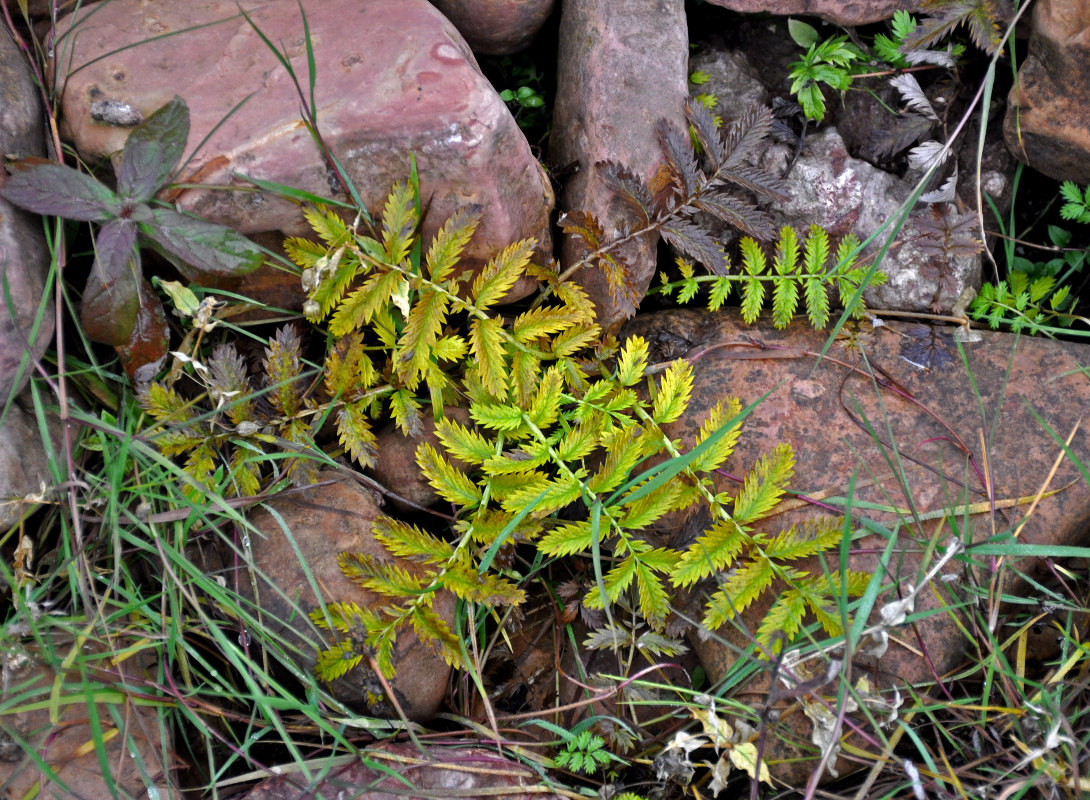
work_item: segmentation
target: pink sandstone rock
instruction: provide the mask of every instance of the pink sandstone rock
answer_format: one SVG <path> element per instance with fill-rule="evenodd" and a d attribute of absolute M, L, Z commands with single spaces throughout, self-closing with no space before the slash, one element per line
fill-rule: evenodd
<path fill-rule="evenodd" d="M 618 161 L 638 176 L 652 176 L 663 158 L 655 127 L 664 118 L 683 130 L 687 85 L 688 36 L 682 0 L 632 0 L 622 3 L 611 0 L 567 0 L 561 17 L 556 100 L 551 141 L 553 160 L 564 169 L 577 169 L 562 195 L 563 210 L 593 212 L 607 233 L 630 222 L 621 202 L 605 186 L 593 165 L 602 160 Z M 578 270 L 573 277 L 586 288 L 598 310 L 600 323 L 607 328 L 634 314 L 633 298 L 611 297 L 604 274 L 594 266 Z M 655 273 L 657 237 L 645 236 L 617 250 L 631 265 L 630 278 L 636 283 L 638 304 Z M 585 255 L 582 243 L 573 236 L 564 237 L 561 258 L 563 268 L 569 267 Z"/>
<path fill-rule="evenodd" d="M 784 16 L 817 16 L 831 23 L 849 26 L 865 24 L 891 18 L 896 11 L 902 9 L 913 11 L 918 10 L 922 3 L 916 0 L 707 0 L 712 4 L 743 13 L 768 13 Z"/>
<path fill-rule="evenodd" d="M 1055 180 L 1073 180 L 1079 183 L 1090 182 L 1090 5 L 1080 0 L 1042 0 L 1033 8 L 1032 29 L 1028 55 L 1018 71 L 1018 78 L 1009 95 L 1004 130 L 1007 146 L 1016 157 Z"/>
<path fill-rule="evenodd" d="M 467 250 L 466 266 L 480 266 L 497 249 L 522 237 L 536 237 L 543 252 L 550 250 L 548 219 L 553 200 L 549 182 L 508 110 L 479 70 L 467 45 L 451 24 L 425 0 L 307 0 L 303 3 L 316 63 L 315 104 L 320 131 L 358 189 L 369 211 L 378 211 L 391 184 L 408 176 L 410 155 L 417 157 L 426 212 L 424 236 L 434 232 L 456 209 L 471 209 L 483 215 L 477 233 Z M 67 76 L 62 101 L 64 134 L 86 159 L 98 159 L 119 151 L 128 133 L 121 111 L 146 116 L 178 94 L 188 102 L 192 119 L 184 180 L 217 186 L 248 187 L 244 176 L 279 182 L 323 196 L 346 197 L 301 120 L 300 99 L 291 79 L 232 0 L 168 3 L 115 0 L 65 17 L 58 26 L 55 69 Z M 267 192 L 188 189 L 174 197 L 183 209 L 246 233 L 274 230 L 297 235 L 307 230 L 300 208 Z M 303 23 L 295 0 L 243 4 L 255 26 L 284 50 L 306 92 L 308 73 Z"/>
<path fill-rule="evenodd" d="M 504 55 L 518 52 L 530 44 L 554 8 L 556 0 L 432 0 L 433 4 L 441 10 L 456 27 L 477 54 Z"/>

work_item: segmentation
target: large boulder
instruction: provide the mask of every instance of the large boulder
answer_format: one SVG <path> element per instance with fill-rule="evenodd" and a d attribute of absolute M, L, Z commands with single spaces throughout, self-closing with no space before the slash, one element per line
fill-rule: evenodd
<path fill-rule="evenodd" d="M 25 649 L 11 638 L 2 656 L 3 710 L 0 714 L 0 783 L 5 798 L 35 797 L 44 799 L 141 797 L 175 800 L 183 795 L 172 771 L 170 742 L 162 742 L 160 710 L 140 692 L 157 681 L 155 663 L 137 643 L 127 658 L 112 658 L 84 640 L 40 640 L 34 649 Z M 75 647 L 81 650 L 69 664 L 64 647 Z M 121 649 L 121 641 L 112 643 Z"/>
<path fill-rule="evenodd" d="M 684 110 L 687 94 L 688 37 L 683 0 L 567 0 L 562 9 L 557 78 L 557 96 L 551 136 L 552 159 L 563 171 L 573 173 L 562 194 L 563 210 L 589 212 L 597 217 L 606 235 L 631 224 L 631 214 L 606 186 L 595 166 L 598 161 L 614 160 L 641 177 L 653 175 L 663 158 L 655 127 L 663 118 L 684 129 Z M 583 266 L 572 277 L 586 288 L 598 310 L 600 323 L 607 328 L 632 315 L 656 272 L 657 236 L 644 235 L 612 251 L 629 263 L 627 291 L 611 292 L 607 278 L 597 267 Z M 562 243 L 561 266 L 568 270 L 588 253 L 580 238 L 566 234 Z"/>
<path fill-rule="evenodd" d="M 309 102 L 307 44 L 297 2 L 290 0 L 244 4 L 250 20 L 242 17 L 234 0 L 149 4 L 136 0 L 115 0 L 69 15 L 59 22 L 56 69 L 63 77 L 63 131 L 85 159 L 99 159 L 119 151 L 132 124 L 179 94 L 189 104 L 191 123 L 184 180 L 216 187 L 187 189 L 171 196 L 183 209 L 246 233 L 276 230 L 292 235 L 309 232 L 300 207 L 263 191 L 230 191 L 248 187 L 246 176 L 275 182 L 346 201 L 341 185 L 303 123 L 296 85 L 255 29 L 283 47 Z M 303 3 L 315 60 L 314 108 L 322 138 L 341 163 L 369 210 L 378 212 L 391 186 L 409 175 L 411 156 L 417 159 L 426 214 L 423 232 L 427 238 L 457 210 L 477 212 L 483 217 L 463 263 L 479 268 L 493 252 L 519 238 L 536 237 L 543 253 L 550 253 L 549 215 L 553 201 L 549 182 L 504 103 L 481 73 L 468 46 L 451 23 L 426 0 L 313 0 Z M 510 296 L 526 295 L 534 284 L 525 280 Z"/>
<path fill-rule="evenodd" d="M 33 411 L 22 407 L 25 393 L 8 407 L 0 425 L 0 531 L 6 531 L 34 508 L 36 503 L 44 502 L 43 490 L 52 484 L 52 475 L 38 422 Z M 61 443 L 62 432 L 59 419 L 51 415 L 46 417 L 48 436 L 55 452 Z"/>
<path fill-rule="evenodd" d="M 736 395 L 746 404 L 768 394 L 745 423 L 738 444 L 716 479 L 717 490 L 736 494 L 739 486 L 727 475 L 742 476 L 781 440 L 791 443 L 797 464 L 789 487 L 802 498 L 790 500 L 761 526 L 771 534 L 825 515 L 833 498 L 851 496 L 856 509 L 850 528 L 862 534 L 851 543 L 849 567 L 870 574 L 882 570 L 884 590 L 875 608 L 908 591 L 939 558 L 953 535 L 969 547 L 1014 530 L 1025 519 L 1017 540 L 1032 545 L 1085 545 L 1090 516 L 1090 485 L 1073 461 L 1090 462 L 1090 438 L 1079 429 L 1051 479 L 1049 474 L 1076 419 L 1071 410 L 1090 407 L 1090 387 L 1079 369 L 1090 357 L 1087 346 L 984 331 L 984 341 L 964 346 L 971 383 L 948 331 L 895 323 L 869 334 L 858 330 L 840 341 L 862 347 L 867 361 L 836 343 L 819 362 L 828 335 L 798 324 L 780 332 L 768 326 L 743 326 L 737 314 L 676 311 L 638 316 L 622 333 L 642 336 L 652 343 L 651 363 L 687 356 L 694 368 L 694 388 L 686 415 L 666 431 L 689 448 L 712 407 L 725 395 Z M 1016 576 L 1034 570 L 1035 558 L 1004 562 L 970 549 L 941 568 L 916 598 L 915 613 L 923 615 L 909 627 L 892 630 L 887 653 L 865 667 L 874 689 L 889 701 L 893 689 L 930 683 L 962 662 L 971 650 L 956 610 L 973 601 L 969 586 L 987 587 L 1001 565 L 1005 576 L 1003 590 L 1015 595 L 1027 588 Z M 738 661 L 782 586 L 774 586 L 740 615 L 737 625 L 691 639 L 714 683 L 747 664 Z M 767 737 L 766 757 L 781 777 L 797 784 L 805 781 L 815 762 L 805 717 L 797 712 L 800 692 L 786 693 L 773 704 L 788 728 Z M 708 526 L 706 511 L 662 521 L 658 532 L 672 546 L 683 547 Z M 759 709 L 769 701 L 768 670 L 759 670 L 736 690 L 736 699 Z M 888 536 L 861 528 L 861 516 L 877 522 L 895 539 L 889 560 L 882 564 Z M 703 590 L 692 598 L 689 616 L 702 615 Z M 828 569 L 840 570 L 839 551 L 826 558 Z M 1043 490 L 1061 490 L 1031 506 L 1030 501 Z M 798 566 L 822 572 L 815 559 Z M 817 693 L 836 695 L 836 682 Z"/>
<path fill-rule="evenodd" d="M 330 771 L 329 775 L 307 784 L 297 776 L 276 776 L 264 780 L 243 796 L 241 800 L 316 800 L 320 798 L 354 798 L 358 800 L 395 800 L 406 797 L 485 797 L 501 795 L 512 800 L 558 800 L 561 796 L 547 791 L 536 773 L 525 765 L 508 759 L 494 750 L 472 747 L 430 747 L 425 752 L 413 744 L 390 742 L 363 750 L 362 758 Z"/>
<path fill-rule="evenodd" d="M 530 44 L 552 12 L 555 5 L 555 0 L 432 0 L 433 4 L 439 8 L 456 27 L 476 53 L 484 55 L 504 55 L 519 52 Z"/>
<path fill-rule="evenodd" d="M 831 127 L 806 138 L 802 151 L 785 179 L 787 200 L 769 209 L 778 223 L 791 225 L 801 234 L 812 224 L 823 226 L 835 240 L 853 232 L 862 242 L 890 222 L 915 188 L 916 180 L 911 176 L 902 178 L 850 156 L 837 130 Z M 979 288 L 981 280 L 981 257 L 957 247 L 944 257 L 927 244 L 935 241 L 935 224 L 950 224 L 961 219 L 951 206 L 914 206 L 879 265 L 888 278 L 887 283 L 870 289 L 863 295 L 869 306 L 888 310 L 948 312 L 968 287 Z M 762 163 L 771 174 L 781 175 L 795 152 L 793 147 L 781 144 L 770 147 Z M 876 255 L 893 229 L 890 225 L 863 254 L 868 258 Z"/>
<path fill-rule="evenodd" d="M 1009 95 L 1004 131 L 1008 147 L 1015 156 L 1037 170 L 1057 180 L 1073 180 L 1079 183 L 1090 183 L 1090 5 L 1080 0 L 1041 0 L 1033 7 L 1032 28 L 1028 52 Z"/>
<path fill-rule="evenodd" d="M 897 10 L 904 9 L 915 11 L 923 4 L 917 0 L 708 0 L 709 3 L 743 13 L 768 13 L 780 16 L 817 16 L 833 24 L 848 26 L 862 25 L 891 18 Z"/>
<path fill-rule="evenodd" d="M 46 309 L 35 326 L 50 264 L 50 256 L 40 218 L 18 210 L 0 197 L 0 319 L 0 411 L 10 398 L 24 387 L 32 371 L 30 360 L 40 358 L 52 337 L 54 325 L 54 316 Z M 44 156 L 46 123 L 39 92 L 24 55 L 4 28 L 0 33 L 0 154 L 19 157 Z M 6 181 L 6 172 L 0 167 L 0 189 Z"/>
<path fill-rule="evenodd" d="M 239 552 L 226 546 L 203 549 L 196 554 L 206 570 L 228 574 L 228 588 L 239 593 L 253 613 L 261 618 L 262 644 L 279 648 L 303 673 L 314 670 L 319 650 L 330 647 L 334 635 L 315 626 L 308 614 L 330 602 L 355 602 L 366 608 L 369 603 L 386 603 L 382 598 L 350 581 L 342 572 L 337 559 L 342 552 L 362 553 L 411 571 L 414 566 L 390 555 L 371 535 L 372 523 L 380 513 L 378 497 L 331 471 L 319 474 L 319 483 L 270 501 L 248 516 L 254 530 Z M 392 658 L 396 673 L 388 682 L 396 697 L 389 698 L 380 679 L 365 663 L 329 685 L 332 694 L 345 704 L 374 716 L 396 718 L 399 707 L 410 720 L 426 721 L 436 713 L 446 693 L 450 669 L 441 656 L 419 639 L 411 629 L 399 631 Z M 454 597 L 444 592 L 436 597 L 433 609 L 453 628 Z M 237 567 L 251 558 L 248 570 Z"/>

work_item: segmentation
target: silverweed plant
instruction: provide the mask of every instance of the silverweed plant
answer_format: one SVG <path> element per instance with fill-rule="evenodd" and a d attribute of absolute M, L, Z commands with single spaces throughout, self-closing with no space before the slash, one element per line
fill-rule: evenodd
<path fill-rule="evenodd" d="M 701 624 L 716 629 L 777 585 L 782 591 L 757 631 L 757 642 L 770 656 L 812 616 L 833 636 L 842 633 L 833 598 L 862 593 L 869 576 L 836 570 L 808 572 L 798 564 L 839 544 L 840 526 L 826 523 L 768 533 L 759 524 L 775 510 L 793 473 L 791 445 L 782 443 L 750 466 L 736 492 L 717 492 L 711 475 L 731 456 L 751 407 L 727 396 L 709 413 L 691 450 L 682 449 L 667 427 L 687 412 L 694 370 L 686 359 L 653 365 L 647 341 L 632 336 L 621 345 L 602 335 L 588 294 L 554 267 L 532 263 L 535 240 L 521 240 L 501 250 L 475 275 L 466 272 L 460 261 L 479 220 L 461 213 L 447 220 L 428 243 L 422 242 L 420 188 L 415 173 L 392 189 L 373 228 L 362 211 L 351 223 L 319 204 L 305 210 L 318 241 L 290 239 L 286 251 L 302 269 L 306 319 L 328 330 L 328 344 L 319 379 L 306 384 L 297 333 L 280 332 L 266 351 L 263 403 L 249 402 L 235 355 L 219 349 L 199 376 L 207 389 L 203 403 L 191 403 L 169 385 L 153 384 L 142 397 L 158 423 L 162 445 L 179 453 L 192 443 L 203 455 L 185 464 L 199 482 L 246 470 L 263 443 L 287 441 L 300 449 L 314 445 L 327 422 L 337 433 L 327 455 L 374 465 L 374 425 L 391 418 L 405 435 L 418 438 L 431 416 L 439 447 L 421 440 L 416 449 L 416 465 L 453 514 L 449 528 L 428 528 L 385 514 L 374 523 L 373 536 L 397 561 L 346 551 L 338 561 L 348 579 L 383 598 L 366 606 L 344 597 L 311 613 L 313 622 L 334 633 L 315 670 L 329 681 L 364 663 L 390 675 L 395 637 L 408 626 L 453 666 L 466 667 L 462 637 L 432 608 L 438 592 L 447 591 L 471 607 L 488 609 L 522 604 L 529 579 L 515 553 L 533 553 L 533 560 L 580 559 L 594 564 L 596 579 L 581 601 L 609 616 L 614 605 L 630 608 L 654 633 L 666 632 L 673 593 L 717 576 Z M 678 181 L 665 180 L 657 200 L 628 171 L 611 167 L 636 207 L 649 206 L 645 220 L 722 273 L 730 264 L 691 215 L 697 205 L 713 205 L 724 217 L 736 203 L 749 229 L 766 227 L 762 214 L 703 186 L 687 136 L 663 135 Z M 806 274 L 799 273 L 799 251 L 782 238 L 777 268 L 746 285 L 770 283 L 777 325 L 797 306 L 799 281 L 814 325 L 828 320 L 828 288 L 855 272 L 850 259 L 828 268 L 827 237 L 812 230 L 806 246 Z M 698 506 L 705 508 L 713 522 L 693 543 L 677 549 L 654 542 L 648 532 L 663 516 Z M 755 171 L 729 159 L 739 143 L 758 135 L 735 126 L 703 148 L 747 185 L 762 185 Z M 510 288 L 525 275 L 544 284 L 539 301 L 520 312 L 498 308 Z M 598 240 L 586 263 L 623 273 L 624 263 L 607 257 L 611 242 Z M 185 432 L 197 425 L 223 428 L 202 444 Z M 756 319 L 765 295 L 745 290 L 746 312 Z M 310 479 L 305 467 L 291 463 L 283 476 L 301 484 Z M 468 409 L 469 425 L 442 415 L 450 404 Z M 719 136 L 702 115 L 696 115 L 703 137 Z M 759 246 L 751 238 L 744 249 L 752 266 Z M 234 484 L 252 493 L 255 484 L 248 478 Z"/>

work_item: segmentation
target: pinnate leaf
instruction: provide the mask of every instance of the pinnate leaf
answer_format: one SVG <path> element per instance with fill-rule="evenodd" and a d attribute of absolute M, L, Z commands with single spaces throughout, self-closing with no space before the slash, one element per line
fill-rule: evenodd
<path fill-rule="evenodd" d="M 647 366 L 648 352 L 648 346 L 646 340 L 638 336 L 633 336 L 626 341 L 619 356 L 617 367 L 617 381 L 624 386 L 633 386 L 642 379 Z"/>
<path fill-rule="evenodd" d="M 687 361 L 679 359 L 668 367 L 658 385 L 652 409 L 652 417 L 657 424 L 667 424 L 676 420 L 682 415 L 688 406 L 692 388 L 692 367 Z"/>
<path fill-rule="evenodd" d="M 530 262 L 537 241 L 533 239 L 524 239 L 510 245 L 493 257 L 475 279 L 472 285 L 471 293 L 479 309 L 485 310 L 501 300 L 523 273 Z"/>

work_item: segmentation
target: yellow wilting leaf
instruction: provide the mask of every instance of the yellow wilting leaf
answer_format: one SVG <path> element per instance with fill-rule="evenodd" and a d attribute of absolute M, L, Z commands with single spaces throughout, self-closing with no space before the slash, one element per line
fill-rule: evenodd
<path fill-rule="evenodd" d="M 735 767 L 745 772 L 753 779 L 763 781 L 772 786 L 769 770 L 763 760 L 758 763 L 756 744 L 749 742 L 743 742 L 729 749 L 729 757 Z"/>

